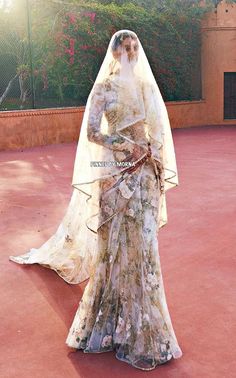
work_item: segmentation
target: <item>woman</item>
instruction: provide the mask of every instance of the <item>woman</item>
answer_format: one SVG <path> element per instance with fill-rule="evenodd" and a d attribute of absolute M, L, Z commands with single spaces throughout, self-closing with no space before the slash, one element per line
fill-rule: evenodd
<path fill-rule="evenodd" d="M 88 99 L 81 129 L 75 162 L 72 185 L 74 189 L 66 214 L 56 233 L 43 245 L 38 249 L 33 249 L 21 256 L 10 256 L 10 260 L 23 264 L 37 263 L 55 270 L 66 282 L 76 284 L 90 277 L 65 343 L 70 347 L 94 353 L 115 350 L 117 358 L 143 370 L 150 370 L 174 358 L 180 358 L 182 354 L 173 329 L 166 301 L 160 263 L 157 234 L 159 228 L 167 223 L 165 196 L 166 190 L 177 185 L 178 181 L 174 149 L 168 116 L 165 105 L 137 35 L 130 30 L 121 30 L 113 35 L 106 55 Z"/>

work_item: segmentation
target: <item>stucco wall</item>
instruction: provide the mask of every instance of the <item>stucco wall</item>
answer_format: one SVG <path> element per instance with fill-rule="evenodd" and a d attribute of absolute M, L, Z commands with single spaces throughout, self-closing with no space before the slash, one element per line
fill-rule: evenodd
<path fill-rule="evenodd" d="M 205 15 L 201 25 L 201 65 L 202 87 L 202 101 L 168 102 L 166 103 L 172 128 L 183 127 L 187 127 L 205 125 L 227 125 L 229 124 L 236 125 L 236 119 L 224 119 L 224 72 L 236 72 L 236 3 L 230 4 L 222 1 L 218 6 L 216 10 Z"/>
<path fill-rule="evenodd" d="M 0 150 L 12 150 L 36 146 L 49 144 L 70 142 L 78 139 L 84 110 L 82 106 L 81 108 L 53 109 L 38 110 L 18 111 L 4 112 L 0 113 Z"/>
<path fill-rule="evenodd" d="M 0 113 L 0 150 L 12 150 L 56 143 L 64 143 L 78 140 L 82 120 L 84 111 L 84 107 L 72 108 L 19 111 L 4 112 Z M 175 128 L 204 125 L 205 121 L 204 117 L 206 105 L 205 101 L 188 101 L 184 102 L 167 102 L 166 104 L 172 129 Z"/>
<path fill-rule="evenodd" d="M 183 101 L 179 102 L 175 101 L 165 103 L 167 108 L 168 113 L 170 122 L 172 128 L 181 128 L 186 127 L 201 126 L 206 125 L 206 100 L 200 100 L 198 101 Z"/>
<path fill-rule="evenodd" d="M 211 13 L 206 16 L 202 23 L 202 97 L 206 100 L 205 117 L 205 123 L 210 124 L 236 124 L 236 120 L 224 120 L 224 72 L 236 72 L 236 4 L 227 4 L 224 0 L 218 4 L 217 11 Z"/>

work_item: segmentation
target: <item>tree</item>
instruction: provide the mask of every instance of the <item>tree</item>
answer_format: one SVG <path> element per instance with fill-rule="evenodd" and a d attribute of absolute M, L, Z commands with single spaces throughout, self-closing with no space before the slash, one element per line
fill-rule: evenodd
<path fill-rule="evenodd" d="M 10 13 L 7 7 L 7 3 L 3 3 L 0 9 L 0 40 L 1 44 L 0 55 L 0 59 L 4 57 L 8 56 L 11 61 L 15 62 L 15 71 L 12 78 L 11 76 L 6 86 L 5 90 L 2 91 L 0 99 L 0 105 L 4 101 L 11 89 L 14 82 L 18 79 L 21 105 L 22 107 L 25 102 L 29 92 L 29 84 L 28 84 L 30 69 L 28 62 L 28 46 L 26 22 L 25 14 L 20 11 L 21 1 L 15 3 L 15 4 Z M 4 75 L 9 76 L 7 73 L 7 67 Z"/>
<path fill-rule="evenodd" d="M 128 2 L 123 0 L 115 0 L 111 3 L 107 0 L 96 1 L 74 0 L 67 0 L 66 3 L 60 0 L 30 0 L 30 21 L 27 27 L 25 0 L 13 1 L 13 6 L 7 13 L 5 8 L 0 8 L 0 85 L 3 77 L 1 68 L 7 56 L 13 64 L 7 66 L 4 74 L 8 80 L 0 90 L 0 101 L 5 102 L 11 88 L 18 81 L 19 98 L 22 106 L 27 103 L 30 95 L 35 95 L 37 107 L 52 106 L 80 105 L 85 104 L 89 92 L 93 84 L 107 48 L 111 35 L 118 29 L 127 28 L 136 31 L 142 43 L 165 100 L 198 99 L 201 94 L 199 71 L 200 57 L 200 26 L 203 15 L 214 8 L 220 2 L 213 0 L 205 0 L 205 7 L 202 0 L 132 0 Z M 30 91 L 30 78 L 33 83 L 34 92 Z M 31 51 L 32 62 L 29 60 Z M 236 0 L 228 0 L 228 2 L 235 2 Z"/>

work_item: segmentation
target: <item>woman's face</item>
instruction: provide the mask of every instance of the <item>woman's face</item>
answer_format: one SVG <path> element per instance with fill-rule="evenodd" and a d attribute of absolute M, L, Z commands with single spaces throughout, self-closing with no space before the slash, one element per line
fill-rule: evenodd
<path fill-rule="evenodd" d="M 120 61 L 122 52 L 124 51 L 127 53 L 128 59 L 131 62 L 136 62 L 138 58 L 139 48 L 138 44 L 138 40 L 133 39 L 130 37 L 128 37 L 124 39 L 121 44 L 113 53 L 114 58 Z"/>

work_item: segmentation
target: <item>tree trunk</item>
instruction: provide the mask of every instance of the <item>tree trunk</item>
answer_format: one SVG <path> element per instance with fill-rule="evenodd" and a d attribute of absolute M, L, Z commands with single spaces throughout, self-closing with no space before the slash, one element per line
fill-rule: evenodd
<path fill-rule="evenodd" d="M 20 91 L 21 95 L 20 93 L 20 99 L 23 105 L 25 102 L 28 94 L 28 90 L 24 87 L 26 87 L 25 80 L 24 82 L 23 76 L 21 73 L 19 76 L 19 81 Z"/>
<path fill-rule="evenodd" d="M 18 76 L 18 74 L 16 74 L 9 82 L 4 92 L 0 98 L 0 105 L 1 105 L 7 96 L 9 91 L 10 91 L 11 88 L 14 81 Z"/>

